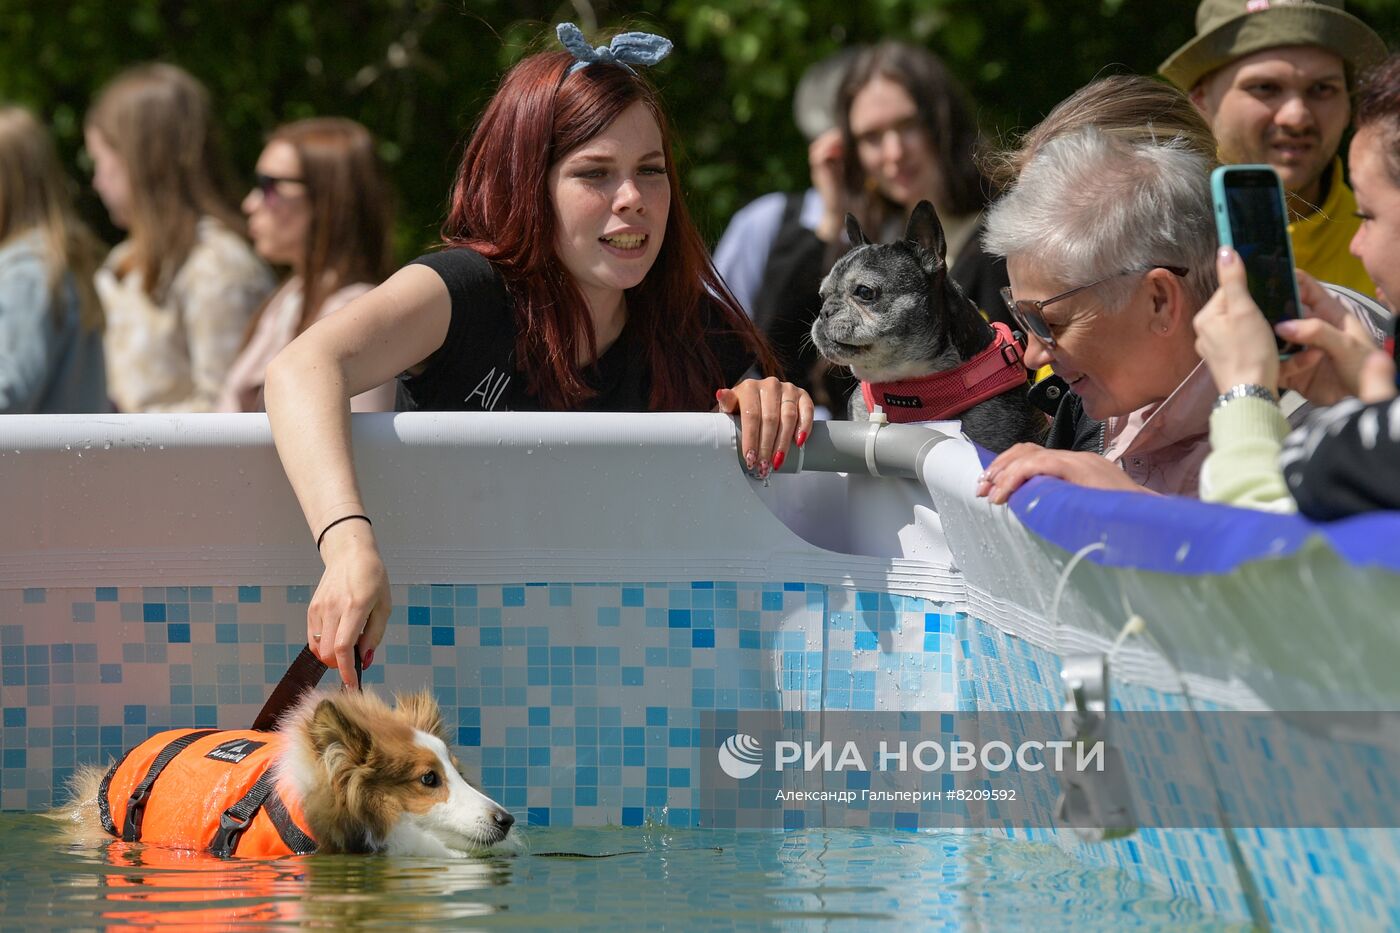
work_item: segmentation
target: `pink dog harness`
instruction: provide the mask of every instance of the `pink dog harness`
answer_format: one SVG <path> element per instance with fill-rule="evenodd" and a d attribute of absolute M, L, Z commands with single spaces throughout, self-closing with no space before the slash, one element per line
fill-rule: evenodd
<path fill-rule="evenodd" d="M 1028 375 L 1022 360 L 1021 348 L 1014 339 L 1008 326 L 999 322 L 992 322 L 996 339 L 976 355 L 956 368 L 913 379 L 877 383 L 861 382 L 861 388 L 868 411 L 873 411 L 876 405 L 881 405 L 890 423 L 909 423 L 951 419 L 979 403 L 1009 390 L 1027 384 Z"/>

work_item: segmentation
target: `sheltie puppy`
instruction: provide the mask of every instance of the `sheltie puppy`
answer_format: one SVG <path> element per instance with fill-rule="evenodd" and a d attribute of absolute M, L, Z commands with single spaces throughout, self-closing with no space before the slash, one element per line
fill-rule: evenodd
<path fill-rule="evenodd" d="M 220 856 L 267 857 L 314 852 L 456 857 L 511 853 L 521 848 L 510 813 L 465 781 L 445 741 L 439 708 L 429 692 L 396 698 L 394 709 L 370 692 L 312 692 L 282 718 L 275 732 L 183 729 L 160 733 L 132 749 L 108 769 L 87 765 L 70 780 L 71 802 L 51 813 L 78 841 L 120 840 L 208 851 Z"/>

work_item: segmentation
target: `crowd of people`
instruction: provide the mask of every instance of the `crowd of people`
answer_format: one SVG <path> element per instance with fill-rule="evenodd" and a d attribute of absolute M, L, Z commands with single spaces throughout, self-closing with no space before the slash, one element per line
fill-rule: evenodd
<path fill-rule="evenodd" d="M 356 647 L 371 655 L 389 615 L 389 584 L 350 459 L 349 413 L 378 410 L 717 410 L 739 416 L 743 461 L 756 477 L 779 468 L 819 413 L 841 418 L 851 383 L 816 357 L 808 337 L 824 275 L 845 250 L 848 213 L 873 240 L 899 239 L 914 205 L 931 201 L 945 229 L 949 275 L 989 318 L 1017 329 L 1048 427 L 1045 443 L 1012 446 L 979 476 L 976 494 L 1001 505 L 1030 477 L 1046 474 L 1088 487 L 1180 496 L 1326 518 L 1400 506 L 1400 410 L 1393 362 L 1379 345 L 1393 334 L 1400 270 L 1400 58 L 1339 0 L 1202 0 L 1195 36 L 1149 76 L 1106 76 L 1073 93 L 1012 147 L 989 154 L 969 97 L 933 52 L 894 41 L 846 51 L 815 66 L 798 90 L 798 117 L 809 140 L 810 190 L 768 195 L 738 213 L 712 259 L 682 199 L 667 114 L 645 71 L 671 51 L 664 38 L 631 32 L 595 48 L 571 25 L 558 27 L 562 50 L 529 55 L 506 74 L 465 144 L 437 248 L 395 271 L 389 250 L 394 201 L 370 132 L 347 118 L 305 119 L 270 133 L 239 211 L 225 176 L 209 94 L 189 73 L 168 64 L 138 66 L 112 79 L 85 114 L 95 190 L 124 239 L 106 254 L 79 220 L 46 128 L 23 108 L 0 108 L 0 411 L 33 413 L 267 411 L 282 460 L 327 567 L 308 614 L 308 637 L 322 659 L 348 673 Z M 1218 244 L 1209 176 L 1219 164 L 1270 164 L 1285 186 L 1304 317 L 1271 328 L 1250 294 L 1239 256 Z M 1281 361 L 1274 334 L 1303 349 Z"/>
<path fill-rule="evenodd" d="M 103 256 L 101 245 L 75 214 L 73 189 L 61 169 L 49 132 L 30 112 L 16 106 L 0 109 L 0 412 L 37 413 L 260 412 L 266 363 L 301 332 L 379 284 L 390 273 L 393 199 L 370 132 L 353 121 L 335 118 L 309 119 L 280 126 L 270 134 L 240 212 L 235 188 L 228 181 L 208 92 L 191 74 L 170 64 L 133 67 L 105 85 L 86 114 L 83 140 L 93 165 L 92 185 L 113 223 L 126 237 Z M 393 380 L 352 400 L 356 411 L 393 410 Z M 279 287 L 274 266 L 290 273 Z"/>

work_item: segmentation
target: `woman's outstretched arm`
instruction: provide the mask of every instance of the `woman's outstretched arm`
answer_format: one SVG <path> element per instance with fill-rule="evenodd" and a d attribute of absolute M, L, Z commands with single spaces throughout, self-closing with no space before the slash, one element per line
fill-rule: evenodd
<path fill-rule="evenodd" d="M 313 536 L 322 536 L 319 549 L 326 568 L 308 610 L 308 644 L 323 662 L 338 669 L 346 684 L 354 681 L 353 652 L 357 644 L 364 655 L 381 641 L 391 607 L 389 583 L 371 525 L 361 519 L 336 520 L 355 515 L 372 515 L 360 497 L 351 452 L 349 399 L 421 363 L 445 342 L 451 315 L 450 297 L 441 277 L 425 266 L 412 265 L 402 269 L 377 288 L 312 326 L 274 358 L 266 372 L 265 399 L 275 445 Z"/>

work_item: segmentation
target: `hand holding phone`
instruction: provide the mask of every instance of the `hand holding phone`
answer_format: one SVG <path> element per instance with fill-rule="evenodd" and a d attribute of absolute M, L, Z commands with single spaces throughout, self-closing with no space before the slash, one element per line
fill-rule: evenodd
<path fill-rule="evenodd" d="M 1250 295 L 1271 324 L 1298 318 L 1300 311 L 1283 188 L 1277 172 L 1269 165 L 1232 165 L 1217 168 L 1212 174 L 1212 191 L 1220 243 L 1236 250 L 1245 267 Z M 1288 356 L 1300 348 L 1275 336 L 1280 355 Z"/>

